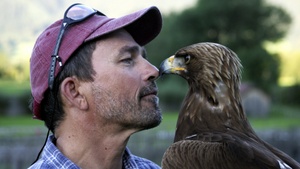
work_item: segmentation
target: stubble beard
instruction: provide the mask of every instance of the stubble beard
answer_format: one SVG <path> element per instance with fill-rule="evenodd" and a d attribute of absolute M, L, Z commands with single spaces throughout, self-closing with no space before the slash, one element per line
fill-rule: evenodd
<path fill-rule="evenodd" d="M 118 96 L 112 91 L 107 91 L 98 86 L 93 85 L 92 89 L 97 112 L 96 113 L 106 119 L 105 121 L 112 124 L 115 123 L 120 125 L 125 128 L 130 129 L 143 130 L 152 128 L 158 126 L 162 120 L 162 116 L 158 101 L 158 97 L 150 96 L 152 97 L 141 97 L 138 101 L 127 98 L 124 96 Z M 146 90 L 150 87 L 146 87 L 141 90 Z"/>

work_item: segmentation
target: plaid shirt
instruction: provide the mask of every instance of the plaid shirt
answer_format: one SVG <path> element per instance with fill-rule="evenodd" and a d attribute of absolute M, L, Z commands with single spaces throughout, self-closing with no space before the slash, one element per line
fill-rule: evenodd
<path fill-rule="evenodd" d="M 29 167 L 29 169 L 78 169 L 81 167 L 79 167 L 61 153 L 54 144 L 52 140 L 53 140 L 54 136 L 53 135 L 49 137 L 45 146 L 41 157 L 36 163 Z M 156 164 L 149 160 L 139 157 L 136 156 L 132 154 L 131 153 L 127 147 L 123 156 L 123 169 L 160 169 L 160 167 Z"/>

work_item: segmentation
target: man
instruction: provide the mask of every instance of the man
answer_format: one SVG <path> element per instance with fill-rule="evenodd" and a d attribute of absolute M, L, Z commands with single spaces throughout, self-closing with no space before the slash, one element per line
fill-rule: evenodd
<path fill-rule="evenodd" d="M 144 46 L 159 34 L 162 24 L 161 14 L 155 6 L 115 19 L 109 18 L 100 12 L 80 4 L 74 4 L 66 11 L 64 19 L 56 22 L 48 27 L 37 39 L 30 61 L 30 69 L 31 87 L 33 99 L 32 108 L 35 118 L 45 121 L 46 126 L 54 133 L 48 139 L 43 150 L 42 155 L 30 168 L 83 168 L 90 169 L 103 168 L 110 169 L 133 168 L 158 168 L 160 167 L 149 160 L 132 155 L 126 145 L 131 135 L 136 132 L 154 127 L 160 124 L 162 117 L 158 104 L 157 89 L 155 82 L 158 76 L 158 70 L 147 61 Z"/>

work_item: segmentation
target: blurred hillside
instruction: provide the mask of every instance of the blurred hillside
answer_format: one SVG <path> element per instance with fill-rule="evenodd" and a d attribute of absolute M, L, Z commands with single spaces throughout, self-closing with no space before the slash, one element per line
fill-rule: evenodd
<path fill-rule="evenodd" d="M 63 12 L 60 6 L 64 5 L 64 1 L 55 0 L 44 2 L 46 1 L 33 0 L 29 2 L 28 1 L 16 0 L 12 1 L 8 0 L 2 0 L 0 3 L 0 10 L 2 11 L 2 15 L 0 15 L 0 72 L 0 78 L 13 79 L 13 80 L 22 81 L 29 79 L 29 60 L 32 48 L 35 40 L 38 35 L 45 27 L 49 25 L 50 21 L 54 18 L 59 18 Z"/>
<path fill-rule="evenodd" d="M 29 74 L 28 71 L 29 59 L 34 42 L 40 32 L 57 18 L 62 18 L 65 9 L 71 4 L 77 2 L 73 0 L 54 0 L 50 1 L 44 0 L 31 0 L 30 2 L 21 0 L 2 0 L 0 3 L 1 16 L 0 17 L 0 70 L 5 70 L 5 72 L 16 79 L 21 80 L 28 79 Z M 300 71 L 297 64 L 300 60 L 300 13 L 298 9 L 300 2 L 299 0 L 291 0 L 287 1 L 277 0 L 265 0 L 269 3 L 284 8 L 290 16 L 291 14 L 292 20 L 289 31 L 283 39 L 278 42 L 266 44 L 267 49 L 274 53 L 278 53 L 281 60 L 281 76 L 279 80 L 281 85 L 291 85 L 300 81 Z M 133 0 L 124 1 L 114 0 L 100 2 L 91 0 L 87 0 L 82 3 L 90 5 L 113 17 L 115 17 L 147 6 L 154 5 L 159 7 L 164 15 L 174 12 L 182 11 L 195 5 L 198 0 L 188 0 L 184 1 L 178 0 L 168 0 L 164 1 L 158 0 L 154 0 L 141 3 L 137 3 Z M 158 55 L 155 53 L 149 53 L 149 55 Z M 17 67 L 12 70 L 12 67 Z"/>
<path fill-rule="evenodd" d="M 6 52 L 16 51 L 16 50 L 21 43 L 28 42 L 33 42 L 39 32 L 46 27 L 53 18 L 60 18 L 62 12 L 59 6 L 63 5 L 64 1 L 57 0 L 49 1 L 46 4 L 44 1 L 34 0 L 30 1 L 30 4 L 28 1 L 18 0 L 11 1 L 9 0 L 2 0 L 0 4 L 0 10 L 2 11 L 2 15 L 0 17 L 1 25 L 0 29 L 1 33 L 0 45 L 0 49 Z"/>

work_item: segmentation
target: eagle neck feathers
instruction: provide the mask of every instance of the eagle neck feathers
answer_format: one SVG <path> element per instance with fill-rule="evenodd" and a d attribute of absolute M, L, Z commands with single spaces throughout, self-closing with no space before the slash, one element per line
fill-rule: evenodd
<path fill-rule="evenodd" d="M 190 87 L 190 88 L 185 98 L 181 109 L 179 115 L 177 123 L 177 127 L 174 141 L 182 140 L 188 136 L 203 132 L 210 131 L 227 132 L 231 130 L 236 131 L 244 132 L 246 131 L 252 133 L 254 132 L 249 123 L 243 110 L 239 94 L 235 96 L 229 96 L 225 93 L 231 93 L 224 83 L 220 83 L 213 89 L 208 89 L 204 87 L 200 88 Z M 202 86 L 200 85 L 189 85 L 192 86 Z"/>

